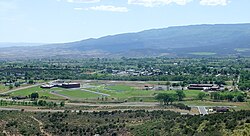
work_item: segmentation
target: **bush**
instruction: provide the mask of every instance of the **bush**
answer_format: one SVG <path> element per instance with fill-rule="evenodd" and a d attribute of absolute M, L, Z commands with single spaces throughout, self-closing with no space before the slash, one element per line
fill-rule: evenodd
<path fill-rule="evenodd" d="M 178 107 L 176 108 L 187 110 L 191 110 L 191 107 L 188 106 L 182 103 L 176 103 L 178 104 L 173 104 L 173 106 Z"/>

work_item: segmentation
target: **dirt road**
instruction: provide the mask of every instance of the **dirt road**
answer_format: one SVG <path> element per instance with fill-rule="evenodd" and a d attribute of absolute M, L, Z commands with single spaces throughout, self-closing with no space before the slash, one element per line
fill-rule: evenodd
<path fill-rule="evenodd" d="M 35 120 L 37 123 L 38 121 L 40 131 L 41 133 L 47 136 L 52 136 L 52 135 L 46 132 L 43 128 L 43 123 L 37 119 L 33 116 L 30 117 Z"/>

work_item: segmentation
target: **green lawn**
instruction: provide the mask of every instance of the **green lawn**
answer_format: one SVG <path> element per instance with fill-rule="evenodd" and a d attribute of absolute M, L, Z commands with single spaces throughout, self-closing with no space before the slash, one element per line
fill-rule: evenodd
<path fill-rule="evenodd" d="M 111 96 L 109 97 L 121 99 L 126 99 L 130 97 L 134 97 L 139 96 L 143 97 L 148 96 L 153 96 L 155 92 L 155 91 L 139 90 L 133 88 L 133 87 L 122 85 L 115 85 L 113 86 L 107 86 L 109 87 L 100 86 L 96 88 L 91 88 L 90 90 L 99 92 L 103 93 L 108 94 Z"/>
<path fill-rule="evenodd" d="M 62 97 L 56 96 L 55 95 L 48 93 L 52 90 L 48 89 L 43 89 L 38 86 L 36 87 L 34 87 L 26 89 L 19 90 L 11 93 L 11 96 L 27 96 L 31 94 L 36 92 L 39 93 L 40 98 L 42 96 L 46 96 L 53 99 L 59 99 Z"/>
<path fill-rule="evenodd" d="M 216 55 L 216 53 L 212 52 L 193 52 L 188 54 L 194 55 L 203 56 L 207 56 Z"/>
<path fill-rule="evenodd" d="M 53 99 L 58 99 L 62 98 L 62 97 L 55 95 L 54 95 L 49 92 L 53 91 L 58 92 L 60 94 L 67 96 L 71 98 L 95 98 L 100 97 L 100 95 L 88 92 L 85 92 L 81 90 L 75 90 L 59 88 L 45 89 L 43 89 L 38 86 L 36 87 L 34 87 L 26 89 L 16 91 L 12 93 L 11 92 L 11 96 L 27 96 L 31 94 L 31 93 L 35 93 L 35 92 L 39 93 L 40 98 L 42 96 L 46 96 Z"/>
<path fill-rule="evenodd" d="M 37 86 L 38 87 L 34 87 L 20 90 L 16 91 L 10 94 L 13 95 L 18 96 L 18 95 L 22 96 L 26 96 L 32 94 L 30 93 L 39 92 L 39 93 L 42 92 L 43 89 Z"/>
<path fill-rule="evenodd" d="M 137 99 L 141 97 L 142 98 L 146 100 L 151 100 L 153 99 L 149 97 L 153 97 L 158 93 L 170 93 L 174 94 L 176 92 L 173 90 L 168 91 L 164 91 L 146 90 L 139 90 L 129 86 L 121 85 L 116 85 L 112 86 L 108 86 L 108 87 L 101 86 L 94 88 L 88 89 L 90 90 L 99 92 L 103 93 L 108 94 L 113 98 L 126 99 L 133 98 Z M 198 90 L 185 90 L 184 93 L 185 93 L 187 98 L 196 98 L 196 97 L 200 91 Z"/>
<path fill-rule="evenodd" d="M 110 95 L 109 99 L 110 98 L 115 98 L 120 100 L 124 100 L 127 99 L 133 101 L 138 101 L 143 98 L 143 101 L 154 101 L 154 96 L 159 93 L 170 93 L 174 94 L 175 92 L 174 90 L 166 91 L 145 90 L 140 90 L 130 86 L 122 85 L 107 86 L 101 85 L 103 86 L 98 86 L 95 88 L 91 88 L 87 89 L 89 90 L 106 94 Z M 31 93 L 38 92 L 40 96 L 47 96 L 54 99 L 61 98 L 60 96 L 57 96 L 50 93 L 50 91 L 54 91 L 58 93 L 69 97 L 75 99 L 96 99 L 102 97 L 98 94 L 93 93 L 89 92 L 86 92 L 79 89 L 74 90 L 70 89 L 57 88 L 47 89 L 43 89 L 39 87 L 32 87 L 34 88 L 30 88 L 21 90 L 11 93 L 11 96 L 27 96 L 31 94 Z M 201 91 L 197 90 L 185 90 L 184 92 L 186 95 L 186 99 L 195 99 L 198 94 Z"/>
<path fill-rule="evenodd" d="M 71 98 L 78 98 L 76 99 L 83 98 L 81 99 L 86 98 L 84 99 L 89 98 L 96 98 L 100 97 L 101 99 L 101 96 L 97 94 L 83 91 L 81 90 L 64 90 L 62 91 L 58 91 L 57 93 L 67 96 Z"/>
<path fill-rule="evenodd" d="M 129 86 L 121 85 L 114 85 L 112 86 L 108 86 L 107 89 L 117 91 L 131 91 L 135 89 Z"/>

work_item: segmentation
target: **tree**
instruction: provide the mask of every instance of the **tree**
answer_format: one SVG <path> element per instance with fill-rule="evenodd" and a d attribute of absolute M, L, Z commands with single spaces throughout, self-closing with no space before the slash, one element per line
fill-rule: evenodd
<path fill-rule="evenodd" d="M 21 86 L 20 85 L 20 83 L 19 82 L 15 82 L 14 86 L 17 87 Z"/>
<path fill-rule="evenodd" d="M 220 99 L 220 94 L 217 92 L 213 92 L 210 94 L 211 98 L 211 99 L 218 100 Z"/>
<path fill-rule="evenodd" d="M 186 97 L 186 96 L 183 90 L 177 90 L 176 93 L 177 96 L 179 101 L 180 101 L 184 100 L 182 99 Z"/>
<path fill-rule="evenodd" d="M 34 80 L 30 80 L 29 79 L 28 84 L 34 84 Z"/>
<path fill-rule="evenodd" d="M 227 93 L 226 98 L 228 101 L 232 101 L 234 97 L 232 94 L 228 94 Z"/>
<path fill-rule="evenodd" d="M 65 106 L 65 102 L 63 100 L 60 104 L 61 107 L 64 107 Z"/>
<path fill-rule="evenodd" d="M 166 93 L 160 93 L 156 95 L 155 98 L 157 100 L 164 103 L 165 105 L 164 99 L 166 96 L 167 98 Z"/>
<path fill-rule="evenodd" d="M 176 99 L 175 95 L 174 94 L 160 93 L 156 95 L 155 99 L 161 102 L 163 102 L 164 106 L 166 104 L 167 105 L 172 104 L 172 101 L 173 103 Z"/>
<path fill-rule="evenodd" d="M 13 84 L 10 84 L 9 86 L 9 90 L 13 89 L 14 88 Z"/>
<path fill-rule="evenodd" d="M 176 99 L 176 95 L 174 94 L 169 94 L 169 96 L 168 100 L 170 103 L 171 105 Z"/>
<path fill-rule="evenodd" d="M 244 102 L 245 100 L 243 95 L 241 94 L 236 97 L 236 98 L 238 102 Z"/>
<path fill-rule="evenodd" d="M 37 104 L 39 106 L 46 106 L 47 104 L 47 102 L 42 100 L 39 100 Z"/>
<path fill-rule="evenodd" d="M 197 97 L 198 97 L 199 100 L 203 100 L 206 95 L 204 92 L 200 92 Z"/>
<path fill-rule="evenodd" d="M 35 99 L 39 98 L 39 94 L 37 93 L 33 93 L 30 95 L 31 99 L 35 100 Z"/>
<path fill-rule="evenodd" d="M 184 90 L 185 84 L 184 82 L 181 82 L 180 85 L 182 88 L 182 90 Z"/>

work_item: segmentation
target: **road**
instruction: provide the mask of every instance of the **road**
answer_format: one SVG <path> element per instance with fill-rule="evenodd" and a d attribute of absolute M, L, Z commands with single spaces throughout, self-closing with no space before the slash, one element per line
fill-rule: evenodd
<path fill-rule="evenodd" d="M 207 115 L 208 113 L 205 107 L 206 106 L 197 106 L 198 109 L 200 114 L 203 115 Z"/>
<path fill-rule="evenodd" d="M 21 111 L 21 109 L 15 108 L 1 108 L 0 106 L 0 111 Z"/>
<path fill-rule="evenodd" d="M 71 98 L 65 95 L 58 93 L 61 91 L 50 91 L 49 93 L 57 96 L 62 97 L 66 99 L 71 99 Z"/>
<path fill-rule="evenodd" d="M 107 94 L 106 94 L 98 92 L 92 91 L 85 89 L 80 89 L 83 91 L 97 94 L 104 96 L 108 96 L 107 97 L 111 95 Z"/>
<path fill-rule="evenodd" d="M 33 116 L 30 117 L 35 120 L 37 123 L 38 121 L 40 132 L 44 135 L 49 136 L 53 136 L 47 132 L 43 129 L 44 127 L 44 126 L 43 122 L 42 122 Z"/>
<path fill-rule="evenodd" d="M 6 101 L 10 101 L 23 102 L 32 102 L 34 101 L 22 100 L 14 100 L 11 98 L 0 98 L 0 100 Z"/>
<path fill-rule="evenodd" d="M 240 77 L 241 79 L 240 75 L 240 73 L 237 79 L 236 86 L 236 88 L 234 89 L 240 90 L 238 85 L 240 81 Z"/>
<path fill-rule="evenodd" d="M 59 110 L 45 109 L 26 109 L 23 111 L 32 112 L 63 112 L 66 110 Z M 19 108 L 12 108 L 4 107 L 0 107 L 0 111 L 20 111 L 23 109 Z"/>
<path fill-rule="evenodd" d="M 117 103 L 111 104 L 113 103 L 105 104 L 101 104 L 85 103 L 65 103 L 66 105 L 77 106 L 91 106 L 96 107 L 94 106 L 103 107 L 108 107 L 106 106 L 111 107 L 150 107 L 159 106 L 159 103 L 155 102 L 127 102 L 125 103 Z"/>

